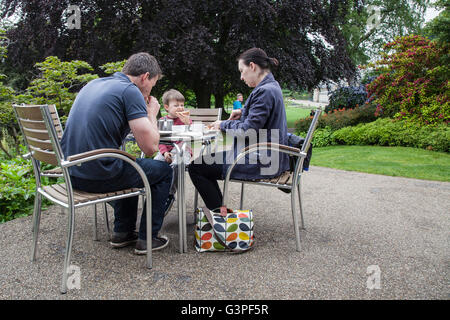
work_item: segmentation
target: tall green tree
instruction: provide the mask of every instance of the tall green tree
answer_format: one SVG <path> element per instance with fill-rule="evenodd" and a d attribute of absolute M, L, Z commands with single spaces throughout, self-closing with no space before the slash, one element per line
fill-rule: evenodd
<path fill-rule="evenodd" d="M 92 80 L 98 78 L 98 75 L 83 72 L 94 69 L 86 62 L 77 60 L 65 62 L 61 61 L 58 57 L 53 56 L 49 56 L 42 62 L 37 63 L 35 66 L 40 72 L 38 77 L 31 81 L 30 85 L 24 94 L 17 97 L 18 100 L 25 102 L 37 104 L 55 104 L 60 116 L 67 116 L 69 112 L 78 91 L 80 90 L 83 85 Z"/>
<path fill-rule="evenodd" d="M 16 148 L 18 152 L 18 148 L 17 131 L 15 125 L 15 118 L 12 109 L 10 105 L 13 97 L 14 91 L 12 88 L 8 86 L 3 83 L 6 78 L 6 75 L 0 73 L 0 148 L 5 154 L 8 158 L 12 158 L 11 154 L 8 151 L 2 143 L 5 137 L 4 134 L 8 134 L 12 137 L 15 142 Z M 8 39 L 5 35 L 5 31 L 0 29 L 0 60 L 2 65 L 4 60 L 7 56 L 7 49 Z"/>
<path fill-rule="evenodd" d="M 207 0 L 203 1 L 191 0 L 123 0 L 119 1 L 89 0 L 3 0 L 2 16 L 14 14 L 19 16 L 16 27 L 9 32 L 12 41 L 9 65 L 24 72 L 49 55 L 54 55 L 65 61 L 77 59 L 85 61 L 96 68 L 108 62 L 123 60 L 136 51 L 147 51 L 160 61 L 165 77 L 161 85 L 156 87 L 156 93 L 170 87 L 179 87 L 194 90 L 199 107 L 210 107 L 211 96 L 215 95 L 216 107 L 222 107 L 224 95 L 231 91 L 249 91 L 240 80 L 236 59 L 241 52 L 254 46 L 263 48 L 267 53 L 280 61 L 280 67 L 275 77 L 285 85 L 297 89 L 310 89 L 325 80 L 335 80 L 351 77 L 354 72 L 354 66 L 347 53 L 345 40 L 341 30 L 336 26 L 344 24 L 347 11 L 347 1 L 309 0 Z M 81 12 L 81 29 L 69 29 L 67 25 L 68 15 L 65 11 L 69 5 L 78 5 Z"/>
<path fill-rule="evenodd" d="M 375 58 L 382 49 L 385 43 L 393 41 L 395 38 L 405 36 L 409 34 L 421 34 L 425 23 L 424 17 L 426 9 L 430 6 L 430 0 L 348 0 L 347 16 L 344 23 L 339 25 L 346 39 L 348 51 L 354 63 L 358 65 L 366 64 L 371 58 Z"/>
<path fill-rule="evenodd" d="M 425 34 L 431 38 L 440 42 L 448 45 L 450 42 L 450 0 L 438 0 L 434 5 L 437 9 L 442 10 L 440 14 L 426 25 Z"/>

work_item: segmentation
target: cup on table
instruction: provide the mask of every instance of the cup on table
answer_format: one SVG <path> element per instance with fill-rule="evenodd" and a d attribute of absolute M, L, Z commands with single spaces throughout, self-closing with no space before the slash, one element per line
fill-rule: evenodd
<path fill-rule="evenodd" d="M 172 127 L 172 132 L 177 133 L 181 133 L 187 131 L 187 127 L 189 126 L 183 125 L 175 125 L 173 126 Z"/>
<path fill-rule="evenodd" d="M 203 132 L 205 129 L 205 125 L 201 122 L 195 122 L 190 125 L 191 132 L 192 131 L 199 132 Z"/>
<path fill-rule="evenodd" d="M 159 119 L 157 123 L 159 132 L 160 131 L 171 131 L 173 126 L 173 120 L 169 119 Z"/>

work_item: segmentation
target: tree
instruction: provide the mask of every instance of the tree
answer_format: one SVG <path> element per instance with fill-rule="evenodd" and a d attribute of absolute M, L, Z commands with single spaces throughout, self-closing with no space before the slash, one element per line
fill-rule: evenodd
<path fill-rule="evenodd" d="M 435 7 L 443 11 L 435 18 L 429 22 L 426 26 L 425 30 L 426 35 L 435 40 L 448 45 L 450 42 L 450 0 L 439 0 L 435 3 Z"/>
<path fill-rule="evenodd" d="M 81 71 L 94 69 L 89 64 L 83 61 L 77 60 L 67 62 L 63 62 L 58 58 L 54 56 L 49 56 L 42 62 L 37 63 L 36 66 L 40 71 L 40 75 L 32 81 L 24 94 L 17 97 L 17 99 L 25 102 L 37 104 L 55 104 L 60 116 L 67 116 L 75 98 L 76 92 L 80 90 L 83 85 L 99 76 L 89 73 L 81 73 Z"/>
<path fill-rule="evenodd" d="M 16 123 L 14 114 L 10 105 L 13 97 L 14 91 L 11 87 L 4 85 L 3 81 L 7 76 L 3 74 L 0 74 L 0 148 L 5 154 L 8 158 L 12 158 L 7 149 L 3 147 L 2 141 L 5 138 L 4 133 L 9 134 L 13 138 L 16 147 L 16 151 L 18 151 L 19 147 L 17 136 Z M 0 60 L 2 61 L 7 55 L 7 47 L 8 39 L 4 35 L 5 31 L 0 29 Z"/>
<path fill-rule="evenodd" d="M 94 1 L 42 0 L 29 1 L 19 0 L 4 0 L 2 15 L 19 14 L 17 26 L 8 33 L 13 41 L 11 47 L 10 64 L 26 72 L 36 62 L 50 55 L 58 56 L 62 60 L 81 59 L 96 67 L 111 61 L 121 61 L 136 51 L 146 51 L 155 56 L 161 63 L 165 77 L 161 85 L 156 87 L 156 92 L 171 87 L 180 87 L 194 90 L 198 107 L 210 107 L 211 94 L 215 95 L 216 107 L 222 107 L 224 96 L 231 91 L 250 92 L 239 79 L 236 59 L 241 52 L 253 46 L 261 47 L 271 56 L 276 57 L 281 63 L 276 76 L 278 80 L 293 89 L 311 89 L 320 82 L 351 77 L 355 69 L 347 54 L 344 37 L 336 25 L 343 25 L 347 10 L 346 1 L 310 0 L 207 0 L 203 1 L 191 0 L 142 1 L 136 0 L 109 1 L 99 0 Z M 81 30 L 68 30 L 64 12 L 69 3 L 81 7 Z"/>
<path fill-rule="evenodd" d="M 409 34 L 420 34 L 424 25 L 424 18 L 425 12 L 430 2 L 429 0 L 352 0 L 348 2 L 348 12 L 344 23 L 339 25 L 346 39 L 349 54 L 356 65 L 365 65 L 370 59 L 378 56 L 378 52 L 382 50 L 384 44 L 393 41 L 395 38 L 405 36 Z"/>

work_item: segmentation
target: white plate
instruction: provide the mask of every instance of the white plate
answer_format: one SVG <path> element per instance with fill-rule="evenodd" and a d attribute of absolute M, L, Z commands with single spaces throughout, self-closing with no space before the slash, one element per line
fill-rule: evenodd
<path fill-rule="evenodd" d="M 177 132 L 173 134 L 176 136 L 187 136 L 194 137 L 198 136 L 199 137 L 203 135 L 203 133 L 202 132 L 190 131 L 187 131 L 183 132 Z"/>

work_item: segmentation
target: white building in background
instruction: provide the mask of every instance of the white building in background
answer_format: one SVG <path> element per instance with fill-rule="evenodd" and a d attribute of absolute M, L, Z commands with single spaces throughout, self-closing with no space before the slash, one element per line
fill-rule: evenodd
<path fill-rule="evenodd" d="M 348 83 L 343 81 L 338 84 L 334 82 L 332 82 L 328 83 L 328 85 L 325 83 L 321 83 L 313 92 L 313 102 L 322 103 L 328 105 L 329 103 L 329 94 L 340 87 L 347 86 L 348 86 Z"/>
<path fill-rule="evenodd" d="M 323 103 L 328 104 L 329 102 L 329 93 L 337 89 L 338 87 L 337 85 L 333 83 L 328 86 L 328 88 L 326 84 L 320 84 L 318 88 L 314 89 L 313 94 L 313 102 Z"/>

